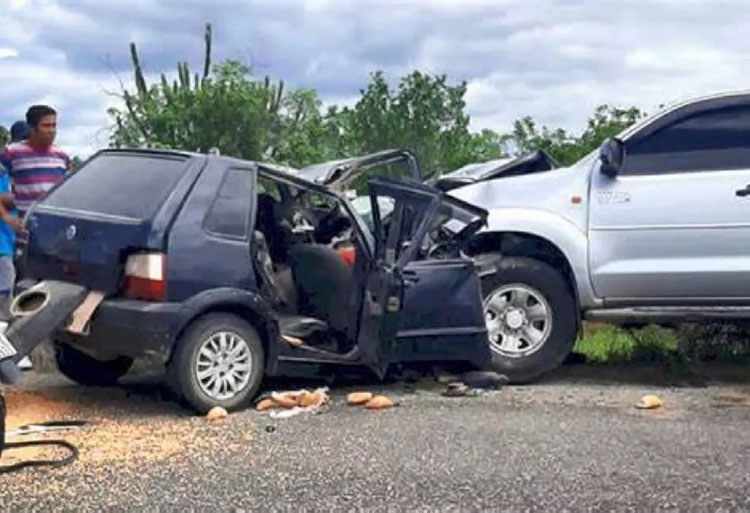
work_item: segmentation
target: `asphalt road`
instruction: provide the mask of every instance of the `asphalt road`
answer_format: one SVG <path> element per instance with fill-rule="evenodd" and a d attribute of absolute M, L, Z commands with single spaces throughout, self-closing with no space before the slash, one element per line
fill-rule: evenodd
<path fill-rule="evenodd" d="M 62 470 L 33 470 L 0 477 L 0 507 L 4 510 L 151 510 L 178 509 L 323 511 L 365 509 L 376 511 L 561 511 L 606 510 L 629 511 L 681 510 L 709 511 L 750 510 L 750 381 L 731 381 L 745 371 L 713 371 L 705 384 L 670 383 L 655 372 L 628 369 L 602 370 L 568 367 L 538 385 L 507 388 L 478 397 L 450 398 L 440 396 L 441 386 L 429 379 L 416 385 L 416 392 L 396 383 L 381 388 L 401 403 L 389 411 L 372 412 L 344 405 L 343 396 L 351 388 L 333 388 L 331 409 L 318 415 L 306 414 L 278 421 L 253 411 L 234 414 L 219 425 L 210 425 L 161 397 L 161 386 L 146 384 L 128 385 L 115 389 L 83 389 L 57 377 L 26 375 L 24 389 L 37 392 L 67 416 L 93 418 L 98 424 L 86 434 L 72 434 L 67 437 L 82 444 L 80 461 Z M 635 410 L 634 404 L 644 393 L 657 393 L 664 401 L 663 409 L 652 411 Z M 123 446 L 121 450 L 101 453 L 103 443 Z"/>

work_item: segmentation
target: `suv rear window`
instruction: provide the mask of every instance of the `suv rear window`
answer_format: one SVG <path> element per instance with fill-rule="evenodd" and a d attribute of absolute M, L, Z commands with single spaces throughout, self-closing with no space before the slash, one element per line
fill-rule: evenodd
<path fill-rule="evenodd" d="M 71 176 L 44 201 L 45 206 L 141 219 L 151 219 L 173 188 L 185 169 L 187 159 L 174 156 L 163 156 L 128 154 L 104 154 L 93 159 Z"/>

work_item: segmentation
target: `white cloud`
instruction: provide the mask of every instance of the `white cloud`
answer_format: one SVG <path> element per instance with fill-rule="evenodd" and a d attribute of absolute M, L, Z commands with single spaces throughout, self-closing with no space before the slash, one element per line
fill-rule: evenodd
<path fill-rule="evenodd" d="M 22 115 L 29 104 L 46 98 L 54 103 L 61 113 L 60 143 L 75 152 L 88 152 L 107 143 L 107 108 L 114 100 L 103 91 L 118 89 L 108 63 L 129 81 L 128 42 L 137 40 L 144 65 L 150 73 L 170 72 L 178 59 L 188 58 L 195 68 L 201 63 L 203 23 L 214 21 L 215 61 L 229 56 L 252 61 L 257 72 L 284 79 L 290 85 L 318 88 L 326 105 L 341 102 L 352 104 L 373 70 L 384 69 L 392 80 L 415 67 L 427 72 L 446 73 L 452 81 L 468 80 L 467 104 L 474 128 L 508 129 L 513 120 L 526 114 L 551 126 L 579 129 L 598 104 L 635 105 L 652 112 L 659 104 L 704 93 L 750 86 L 750 47 L 745 20 L 750 19 L 750 4 L 744 0 L 625 0 L 617 5 L 593 0 L 435 0 L 286 0 L 278 2 L 221 0 L 142 0 L 103 2 L 96 0 L 0 0 L 0 124 L 8 124 Z"/>
<path fill-rule="evenodd" d="M 18 51 L 12 48 L 0 48 L 0 59 L 4 59 L 16 57 L 18 56 Z"/>

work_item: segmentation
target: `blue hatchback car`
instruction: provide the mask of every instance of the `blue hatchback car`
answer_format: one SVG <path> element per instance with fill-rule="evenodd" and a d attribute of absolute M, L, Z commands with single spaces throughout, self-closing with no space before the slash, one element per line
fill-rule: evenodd
<path fill-rule="evenodd" d="M 217 155 L 151 150 L 106 150 L 99 152 L 32 209 L 26 220 L 31 235 L 23 256 L 26 277 L 37 282 L 75 284 L 89 296 L 84 330 L 80 318 L 53 328 L 59 371 L 81 384 L 111 384 L 127 372 L 135 356 L 158 355 L 167 366 L 169 382 L 186 402 L 201 413 L 217 405 L 230 410 L 244 407 L 255 397 L 264 376 L 284 374 L 300 364 L 367 365 L 381 377 L 390 363 L 410 361 L 457 360 L 484 366 L 491 359 L 480 294 L 478 263 L 462 255 L 459 243 L 484 225 L 486 212 L 416 181 L 376 176 L 366 184 L 371 201 L 371 223 L 365 222 L 342 193 L 298 176 L 293 169 Z M 407 151 L 395 150 L 343 161 L 346 172 L 405 164 L 415 168 L 417 160 Z M 427 252 L 427 241 L 451 222 L 455 251 Z M 378 209 L 385 201 L 392 207 L 385 224 Z"/>

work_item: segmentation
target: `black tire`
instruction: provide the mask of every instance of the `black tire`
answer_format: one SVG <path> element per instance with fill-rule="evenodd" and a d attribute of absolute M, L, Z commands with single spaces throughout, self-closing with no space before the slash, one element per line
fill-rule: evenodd
<path fill-rule="evenodd" d="M 111 386 L 117 383 L 118 379 L 127 373 L 133 362 L 131 358 L 120 356 L 113 360 L 102 361 L 94 358 L 64 343 L 55 342 L 55 357 L 58 369 L 63 375 L 77 383 L 88 386 Z"/>
<path fill-rule="evenodd" d="M 212 313 L 198 318 L 187 328 L 178 341 L 174 355 L 168 365 L 168 377 L 170 385 L 190 407 L 200 414 L 204 414 L 216 405 L 230 411 L 239 410 L 248 406 L 258 392 L 264 374 L 265 360 L 264 350 L 261 339 L 255 328 L 238 316 L 224 313 Z M 246 385 L 231 398 L 221 399 L 212 397 L 202 390 L 196 374 L 193 370 L 196 366 L 199 351 L 203 343 L 213 335 L 221 332 L 228 332 L 237 335 L 246 343 L 250 353 L 251 365 L 250 376 Z"/>
<path fill-rule="evenodd" d="M 481 282 L 483 301 L 502 286 L 510 284 L 523 284 L 539 292 L 547 302 L 551 310 L 552 326 L 548 337 L 534 353 L 521 356 L 510 356 L 501 353 L 492 346 L 492 367 L 496 372 L 504 374 L 514 383 L 523 383 L 532 381 L 560 365 L 571 351 L 577 336 L 577 311 L 575 298 L 565 277 L 559 272 L 546 263 L 528 257 L 505 257 L 500 260 L 498 272 L 483 278 Z"/>

